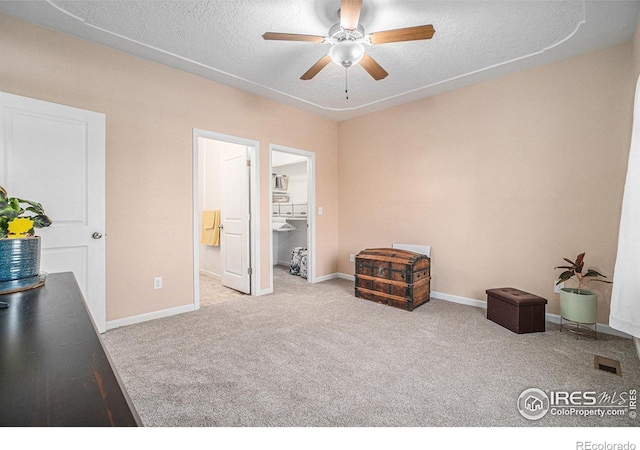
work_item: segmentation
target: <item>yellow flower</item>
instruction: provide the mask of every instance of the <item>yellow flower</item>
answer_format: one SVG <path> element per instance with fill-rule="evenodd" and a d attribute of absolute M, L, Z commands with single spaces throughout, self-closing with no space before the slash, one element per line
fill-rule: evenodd
<path fill-rule="evenodd" d="M 33 229 L 33 220 L 27 217 L 21 218 L 16 218 L 11 221 L 8 225 L 8 229 L 9 237 L 17 238 L 24 237 L 29 235 L 29 231 Z"/>

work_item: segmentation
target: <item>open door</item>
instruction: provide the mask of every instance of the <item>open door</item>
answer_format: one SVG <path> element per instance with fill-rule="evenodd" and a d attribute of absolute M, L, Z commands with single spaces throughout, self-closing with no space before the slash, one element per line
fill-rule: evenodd
<path fill-rule="evenodd" d="M 234 146 L 225 150 L 221 159 L 222 202 L 220 238 L 221 246 L 222 268 L 221 280 L 223 285 L 247 294 L 251 294 L 250 249 L 249 241 L 250 219 L 250 187 L 248 149 L 243 146 Z"/>

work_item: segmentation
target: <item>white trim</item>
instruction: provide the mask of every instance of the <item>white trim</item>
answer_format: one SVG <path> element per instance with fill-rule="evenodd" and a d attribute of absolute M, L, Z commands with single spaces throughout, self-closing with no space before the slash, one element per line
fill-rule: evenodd
<path fill-rule="evenodd" d="M 113 329 L 134 324 L 171 316 L 194 311 L 198 309 L 192 304 L 153 312 L 106 322 L 107 331 Z"/>
<path fill-rule="evenodd" d="M 631 336 L 626 333 L 620 331 L 605 324 L 597 323 L 596 326 L 597 332 L 621 337 L 631 339 Z M 553 323 L 560 324 L 560 315 L 547 313 L 546 316 L 546 321 Z"/>
<path fill-rule="evenodd" d="M 264 294 L 259 290 L 260 270 L 260 265 L 257 257 L 260 246 L 260 178 L 259 172 L 260 164 L 260 145 L 258 141 L 210 131 L 194 128 L 192 141 L 193 151 L 193 159 L 192 176 L 193 184 L 192 188 L 193 204 L 193 269 L 194 301 L 195 309 L 199 309 L 200 303 L 199 274 L 199 237 L 198 192 L 198 138 L 202 138 L 226 142 L 246 146 L 248 149 L 249 157 L 251 161 L 250 174 L 250 212 L 251 216 L 250 227 L 250 266 L 252 270 L 250 277 L 251 295 L 256 296 Z"/>
<path fill-rule="evenodd" d="M 334 274 L 331 274 L 319 277 L 316 277 L 315 282 L 317 283 L 327 281 L 334 279 L 339 279 L 340 277 L 341 279 L 340 274 L 332 273 Z"/>
<path fill-rule="evenodd" d="M 439 299 L 455 303 L 486 309 L 486 301 L 483 301 L 449 294 L 431 291 L 431 297 L 434 298 Z"/>
<path fill-rule="evenodd" d="M 292 99 L 324 111 L 356 111 L 361 110 L 369 106 L 376 105 L 398 98 L 406 97 L 410 94 L 426 90 L 433 87 L 469 77 L 539 55 L 561 45 L 573 37 L 586 22 L 586 0 L 582 4 L 582 17 L 573 30 L 545 48 L 485 67 L 408 91 L 393 95 L 358 106 L 346 108 L 334 108 L 318 104 L 279 90 L 233 74 L 203 63 L 132 38 L 92 23 L 58 5 L 51 0 L 45 0 L 48 4 L 70 18 L 81 23 L 86 26 L 121 40 L 125 42 L 125 52 L 138 55 L 138 46 L 160 56 L 164 62 L 168 56 L 171 62 L 166 64 L 170 66 L 190 73 L 207 77 L 204 73 L 213 72 L 218 76 L 208 77 L 219 83 L 223 83 L 245 91 L 299 108 L 295 102 L 290 103 L 283 100 Z M 150 59 L 145 51 L 144 58 Z M 411 101 L 421 98 L 412 97 Z M 392 104 L 384 107 L 389 108 Z"/>
<path fill-rule="evenodd" d="M 272 286 L 260 290 L 260 293 L 257 295 L 268 295 L 273 293 L 273 288 Z"/>
<path fill-rule="evenodd" d="M 486 309 L 487 307 L 486 301 L 473 299 L 447 294 L 436 292 L 431 292 L 431 297 L 452 302 Z M 632 338 L 627 334 L 619 331 L 605 324 L 598 323 L 596 327 L 598 332 L 601 333 L 627 338 Z M 556 314 L 546 313 L 545 316 L 545 320 L 551 323 L 560 324 L 560 316 Z"/>
<path fill-rule="evenodd" d="M 259 257 L 260 253 L 260 232 L 261 228 L 260 223 L 260 166 L 260 145 L 258 141 L 250 141 L 253 143 L 249 147 L 250 158 L 251 162 L 250 173 L 250 211 L 251 215 L 250 234 L 251 251 L 250 258 L 252 271 L 251 280 L 251 291 L 253 296 L 257 296 L 262 295 L 260 291 L 260 280 L 261 266 Z"/>
<path fill-rule="evenodd" d="M 207 270 L 201 269 L 199 270 L 199 274 L 211 277 L 215 277 L 216 278 L 221 279 L 221 275 Z"/>
<path fill-rule="evenodd" d="M 312 283 L 319 282 L 316 278 L 316 205 L 316 170 L 315 153 L 308 151 L 276 144 L 269 144 L 268 174 L 273 173 L 272 160 L 272 152 L 275 151 L 303 156 L 307 159 L 307 195 L 308 193 L 307 204 L 308 215 L 307 246 L 309 251 L 310 257 L 307 262 L 308 275 L 307 282 Z M 274 250 L 273 239 L 273 233 L 269 232 L 269 272 L 270 270 L 268 294 L 273 292 L 273 254 Z M 268 216 L 270 221 L 272 216 L 272 183 L 269 181 L 268 200 Z"/>
<path fill-rule="evenodd" d="M 344 280 L 354 281 L 355 283 L 355 276 L 353 275 L 341 273 L 337 273 L 332 275 L 333 278 L 346 279 Z"/>
<path fill-rule="evenodd" d="M 198 184 L 199 180 L 198 173 L 198 138 L 200 135 L 200 131 L 194 128 L 192 138 L 192 199 L 193 217 L 194 217 L 192 225 L 193 255 L 194 257 L 193 262 L 194 276 L 193 280 L 194 300 L 194 309 L 198 310 L 200 306 L 199 265 L 200 267 L 199 254 L 199 239 L 196 238 L 199 234 L 199 220 L 198 215 L 199 209 L 198 198 Z"/>
<path fill-rule="evenodd" d="M 487 307 L 486 301 L 468 298 L 444 293 L 431 291 L 431 298 L 442 300 L 465 305 L 486 309 Z M 598 333 L 602 333 L 627 338 L 633 338 L 626 333 L 617 330 L 605 324 L 598 323 L 596 328 L 597 328 Z M 547 322 L 559 324 L 560 322 L 560 316 L 556 314 L 546 313 L 545 318 Z M 355 281 L 355 276 L 342 273 L 338 273 L 337 278 Z M 640 358 L 640 342 L 638 347 L 636 349 Z"/>

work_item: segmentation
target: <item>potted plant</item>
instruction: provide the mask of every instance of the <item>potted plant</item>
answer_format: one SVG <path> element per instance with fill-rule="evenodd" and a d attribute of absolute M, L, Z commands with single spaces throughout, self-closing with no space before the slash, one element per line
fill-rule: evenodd
<path fill-rule="evenodd" d="M 7 284 L 6 289 L 0 289 L 0 293 L 4 293 L 13 287 L 19 287 L 19 280 L 28 280 L 39 277 L 40 249 L 40 237 L 34 235 L 34 229 L 51 226 L 52 221 L 45 213 L 41 204 L 36 202 L 15 197 L 9 197 L 6 190 L 0 185 L 0 262 L 0 285 Z"/>
<path fill-rule="evenodd" d="M 601 279 L 607 277 L 594 269 L 587 269 L 583 274 L 584 266 L 584 259 L 585 253 L 580 253 L 574 261 L 566 258 L 562 258 L 570 265 L 559 266 L 554 269 L 564 269 L 560 275 L 555 285 L 557 285 L 573 278 L 577 281 L 577 288 L 562 288 L 560 294 L 561 317 L 573 322 L 588 324 L 595 324 L 597 320 L 596 318 L 597 306 L 597 295 L 590 291 L 584 289 L 587 284 L 591 281 L 596 281 L 606 283 L 612 282 Z"/>

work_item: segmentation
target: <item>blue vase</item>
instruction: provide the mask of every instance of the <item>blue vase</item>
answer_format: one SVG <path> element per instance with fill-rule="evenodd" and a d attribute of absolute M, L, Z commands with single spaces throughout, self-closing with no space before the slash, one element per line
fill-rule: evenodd
<path fill-rule="evenodd" d="M 40 266 L 40 237 L 37 236 L 33 237 L 12 239 L 0 239 L 0 282 L 17 280 L 34 277 L 39 274 Z"/>

